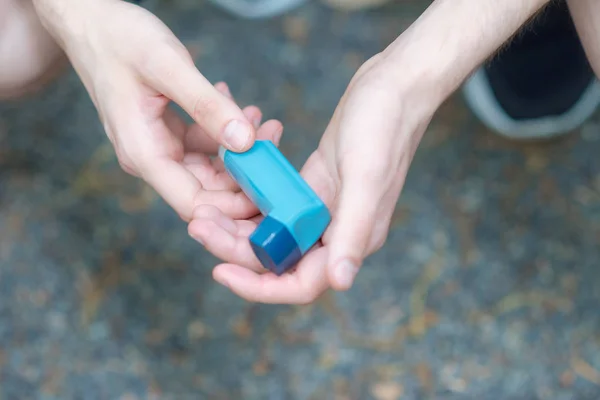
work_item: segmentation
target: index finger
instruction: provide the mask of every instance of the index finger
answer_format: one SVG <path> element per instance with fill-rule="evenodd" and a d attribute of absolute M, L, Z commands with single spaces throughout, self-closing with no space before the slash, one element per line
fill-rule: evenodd
<path fill-rule="evenodd" d="M 154 89 L 175 102 L 216 142 L 233 151 L 239 152 L 247 150 L 253 145 L 256 133 L 252 124 L 246 117 L 238 105 L 230 98 L 222 93 L 205 78 L 196 67 L 192 59 L 184 48 L 180 48 L 169 42 L 164 47 L 157 50 L 150 59 L 146 58 L 144 65 L 140 65 L 140 70 L 146 82 Z"/>
<path fill-rule="evenodd" d="M 170 154 L 164 152 L 161 141 L 146 140 L 157 134 L 164 136 L 171 134 L 164 121 L 160 119 L 149 124 L 138 114 L 131 112 L 119 116 L 117 130 L 128 133 L 120 135 L 122 152 L 130 158 L 140 177 L 151 186 L 178 214 L 181 218 L 187 221 L 191 219 L 194 208 L 200 203 L 217 206 L 223 213 L 235 217 L 246 214 L 254 210 L 254 206 L 242 192 L 234 192 L 227 190 L 206 190 L 202 184 L 186 166 L 178 161 L 171 158 Z"/>

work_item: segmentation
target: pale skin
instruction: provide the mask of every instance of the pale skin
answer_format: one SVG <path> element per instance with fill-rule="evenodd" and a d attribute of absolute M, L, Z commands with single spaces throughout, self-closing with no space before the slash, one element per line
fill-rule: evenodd
<path fill-rule="evenodd" d="M 441 104 L 477 66 L 492 54 L 548 1 L 542 0 L 516 0 L 494 1 L 468 0 L 438 0 L 406 31 L 391 45 L 360 68 L 341 100 L 317 148 L 301 170 L 303 176 L 330 208 L 333 219 L 320 244 L 301 261 L 294 273 L 278 277 L 261 269 L 248 244 L 247 238 L 260 218 L 237 220 L 231 219 L 215 207 L 204 205 L 196 208 L 193 221 L 189 226 L 190 235 L 199 239 L 213 254 L 228 262 L 215 267 L 214 278 L 245 299 L 256 302 L 301 304 L 313 302 L 327 289 L 346 290 L 351 287 L 355 276 L 366 257 L 379 249 L 385 242 L 391 217 L 417 146 L 433 114 Z"/>
<path fill-rule="evenodd" d="M 53 67 L 58 66 L 64 58 L 61 49 L 47 33 L 38 19 L 31 1 L 11 0 L 0 0 L 0 100 L 22 96 L 33 91 L 52 77 Z"/>
<path fill-rule="evenodd" d="M 595 72 L 596 76 L 600 76 L 600 2 L 596 0 L 568 0 L 567 2 L 577 29 L 580 38 L 590 63 Z"/>
<path fill-rule="evenodd" d="M 219 161 L 210 161 L 206 155 L 215 155 L 219 144 L 233 151 L 247 150 L 256 138 L 262 115 L 257 107 L 249 107 L 243 110 L 234 102 L 224 84 L 214 87 L 196 68 L 188 51 L 167 27 L 151 13 L 141 7 L 117 0 L 34 0 L 37 12 L 43 24 L 65 51 L 95 104 L 107 134 L 115 148 L 119 161 L 126 172 L 140 177 L 150 184 L 184 220 L 189 221 L 194 207 L 199 204 L 219 204 L 228 215 L 239 216 L 245 210 L 243 194 L 233 191 L 236 184 L 226 176 Z M 278 141 L 282 130 L 280 122 L 270 121 L 261 128 L 259 138 Z M 172 102 L 176 103 L 195 120 L 195 124 L 188 125 L 168 106 Z"/>
<path fill-rule="evenodd" d="M 223 83 L 212 86 L 195 67 L 185 48 L 159 20 L 141 8 L 115 0 L 33 0 L 40 21 L 32 31 L 39 35 L 41 25 L 51 34 L 40 40 L 48 40 L 49 53 L 65 51 L 89 92 L 124 170 L 140 177 L 152 185 L 188 224 L 188 233 L 225 262 L 214 269 L 213 278 L 250 302 L 301 304 L 313 302 L 327 289 L 348 290 L 365 259 L 385 243 L 391 217 L 415 151 L 431 118 L 439 106 L 467 78 L 470 73 L 505 42 L 531 17 L 549 0 L 436 0 L 416 22 L 385 50 L 373 57 L 359 69 L 342 98 L 315 152 L 309 158 L 300 172 L 331 210 L 333 219 L 322 240 L 299 264 L 294 273 L 278 277 L 263 270 L 250 249 L 247 238 L 260 219 L 257 210 L 223 171 L 222 165 L 209 159 L 220 144 L 237 151 L 249 148 L 256 137 L 279 142 L 283 126 L 275 120 L 261 125 L 262 113 L 255 107 L 239 108 Z M 595 0 L 571 0 L 570 5 L 588 53 L 598 72 L 600 61 L 599 3 Z M 35 73 L 10 79 L 10 68 L 0 69 L 0 96 L 3 89 L 2 82 L 9 82 L 12 90 L 22 82 L 35 82 Z M 170 101 L 176 102 L 193 117 L 196 123 L 188 126 L 167 108 Z M 15 11 L 5 5 L 17 0 L 0 0 L 0 20 L 3 10 Z M 0 67 L 4 57 L 0 35 Z M 234 120 L 236 130 L 227 129 Z M 41 58 L 49 64 L 52 57 Z M 233 140 L 232 131 L 240 134 Z"/>

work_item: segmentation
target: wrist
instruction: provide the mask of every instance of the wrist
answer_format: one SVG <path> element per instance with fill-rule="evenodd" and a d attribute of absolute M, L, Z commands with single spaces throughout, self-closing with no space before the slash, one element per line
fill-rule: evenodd
<path fill-rule="evenodd" d="M 550 0 L 504 0 L 500 1 L 464 0 L 437 0 L 394 42 L 380 54 L 382 68 L 388 76 L 388 80 L 399 90 L 421 96 L 436 109 L 452 94 L 475 69 L 515 34 L 515 32 Z"/>

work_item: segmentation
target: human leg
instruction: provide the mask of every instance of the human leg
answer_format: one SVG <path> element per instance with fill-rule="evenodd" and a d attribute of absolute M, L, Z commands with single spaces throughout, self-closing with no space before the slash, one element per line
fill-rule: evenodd
<path fill-rule="evenodd" d="M 39 22 L 31 1 L 9 0 L 0 0 L 0 99 L 19 97 L 34 92 L 55 77 L 65 64 L 65 59 L 61 50 Z"/>
<path fill-rule="evenodd" d="M 600 86 L 587 59 L 565 2 L 556 1 L 552 3 L 504 49 L 488 63 L 477 70 L 464 86 L 464 95 L 469 106 L 485 125 L 504 136 L 516 139 L 543 139 L 567 133 L 578 127 L 590 117 L 600 104 Z"/>

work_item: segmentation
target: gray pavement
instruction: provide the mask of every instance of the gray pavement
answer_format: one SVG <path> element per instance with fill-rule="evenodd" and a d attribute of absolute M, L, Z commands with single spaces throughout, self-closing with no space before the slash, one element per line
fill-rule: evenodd
<path fill-rule="evenodd" d="M 258 400 L 528 399 L 600 399 L 600 157 L 600 116 L 570 136 L 550 143 L 514 144 L 495 136 L 477 122 L 457 95 L 441 108 L 425 136 L 400 200 L 387 245 L 367 262 L 350 293 L 329 293 L 313 305 L 298 307 L 247 304 L 211 280 L 210 271 L 217 261 L 187 236 L 185 224 L 143 184 L 120 171 L 90 100 L 72 71 L 35 98 L 0 106 L 0 399 L 231 399 Z M 426 5 L 418 1 L 400 2 L 376 11 L 347 14 L 335 12 L 313 2 L 285 17 L 266 21 L 238 21 L 207 5 L 181 0 L 149 4 L 192 50 L 202 71 L 213 81 L 226 80 L 242 104 L 255 103 L 287 126 L 281 149 L 299 167 L 313 149 L 349 79 L 360 63 L 398 35 Z"/>

